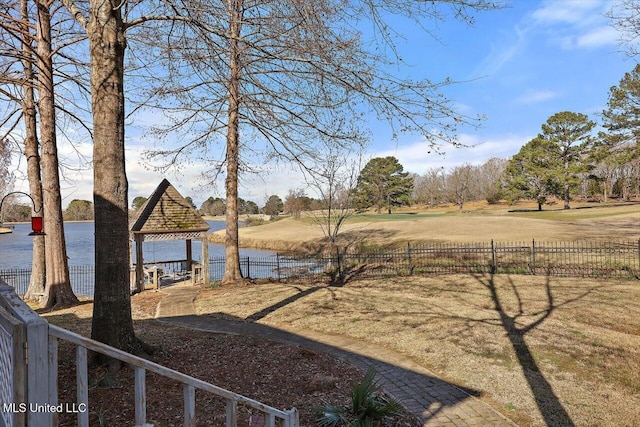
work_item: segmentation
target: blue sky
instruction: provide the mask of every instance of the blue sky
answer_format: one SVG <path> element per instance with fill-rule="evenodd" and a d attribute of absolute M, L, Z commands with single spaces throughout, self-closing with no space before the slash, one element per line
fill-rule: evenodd
<path fill-rule="evenodd" d="M 400 135 L 397 141 L 390 141 L 390 131 L 383 125 L 372 122 L 373 138 L 367 150 L 367 158 L 392 155 L 397 157 L 408 171 L 420 174 L 431 168 L 440 167 L 447 169 L 466 162 L 479 164 L 492 157 L 509 158 L 540 131 L 541 124 L 555 113 L 568 110 L 588 114 L 594 121 L 606 106 L 609 87 L 618 84 L 624 73 L 633 70 L 636 61 L 626 56 L 618 44 L 618 35 L 604 15 L 615 2 L 598 0 L 556 0 L 552 1 L 512 0 L 505 9 L 475 14 L 475 24 L 471 26 L 451 19 L 427 25 L 439 37 L 438 41 L 423 33 L 409 32 L 405 44 L 399 48 L 411 76 L 439 81 L 449 77 L 458 83 L 443 88 L 443 94 L 454 102 L 460 112 L 473 116 L 480 114 L 487 116 L 480 129 L 460 129 L 460 139 L 468 148 L 445 148 L 443 156 L 430 151 L 427 143 L 418 136 Z M 185 196 L 191 196 L 198 206 L 209 196 L 224 196 L 223 185 L 202 187 L 198 174 L 209 166 L 196 160 L 180 170 L 162 175 L 144 166 L 141 154 L 144 147 L 132 128 L 127 153 L 131 200 L 137 196 L 148 196 L 164 176 Z M 289 189 L 302 187 L 297 168 L 281 165 L 277 168 L 262 166 L 262 173 L 245 177 L 241 183 L 240 196 L 262 205 L 269 195 L 277 194 L 284 197 Z M 68 182 L 63 183 L 64 206 L 74 199 L 92 199 L 92 171 L 67 171 Z M 76 152 L 66 147 L 69 164 L 77 161 L 77 151 L 91 158 L 91 145 L 87 143 L 76 145 Z M 18 181 L 16 190 L 28 188 L 24 181 Z"/>
<path fill-rule="evenodd" d="M 543 1 L 515 0 L 507 8 L 477 15 L 475 25 L 470 27 L 460 23 L 445 22 L 441 27 L 442 43 L 424 42 L 416 52 L 417 69 L 423 69 L 427 75 L 444 75 L 463 82 L 445 89 L 445 94 L 456 102 L 466 114 L 486 114 L 486 119 L 479 130 L 461 130 L 461 141 L 472 148 L 448 149 L 445 155 L 427 154 L 425 143 L 418 140 L 405 139 L 395 147 L 384 149 L 384 141 L 376 141 L 372 147 L 374 155 L 396 155 L 407 170 L 420 173 L 429 168 L 443 166 L 447 168 L 466 162 L 480 163 L 491 157 L 509 157 L 539 132 L 542 124 L 553 114 L 567 110 L 588 114 L 594 121 L 606 106 L 609 87 L 618 84 L 623 75 L 634 67 L 635 62 L 624 54 L 618 44 L 618 35 L 603 14 L 611 8 L 611 1 L 567 0 Z"/>

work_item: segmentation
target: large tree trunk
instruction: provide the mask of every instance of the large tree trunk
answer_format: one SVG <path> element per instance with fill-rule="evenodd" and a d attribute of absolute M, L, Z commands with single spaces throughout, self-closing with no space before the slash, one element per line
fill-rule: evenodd
<path fill-rule="evenodd" d="M 43 209 L 43 204 L 41 174 L 40 169 L 40 160 L 38 147 L 36 109 L 34 92 L 35 78 L 33 71 L 33 64 L 34 56 L 32 50 L 32 42 L 30 32 L 27 25 L 29 21 L 28 7 L 27 0 L 21 0 L 21 13 L 23 29 L 22 50 L 22 61 L 24 72 L 24 98 L 22 102 L 22 107 L 25 126 L 25 153 L 30 193 L 36 209 Z M 45 257 L 45 240 L 43 236 L 35 236 L 33 242 L 31 276 L 25 299 L 42 301 L 45 290 L 46 280 Z"/>
<path fill-rule="evenodd" d="M 43 186 L 45 245 L 46 280 L 45 293 L 42 303 L 44 307 L 65 306 L 79 302 L 73 292 L 70 283 L 68 264 L 64 234 L 59 177 L 59 171 L 56 134 L 54 93 L 49 2 L 45 0 L 36 1 L 38 12 L 37 38 L 38 42 L 38 78 L 40 122 L 40 133 L 42 144 L 42 180 Z"/>
<path fill-rule="evenodd" d="M 124 133 L 124 100 L 123 77 L 126 42 L 119 1 L 90 0 L 91 14 L 87 28 L 90 46 L 92 107 L 94 130 L 93 164 L 94 174 L 95 250 L 95 279 L 94 302 L 91 337 L 97 340 L 128 352 L 138 353 L 141 345 L 135 337 L 132 320 L 129 281 L 128 184 L 125 168 Z"/>
<path fill-rule="evenodd" d="M 228 129 L 226 147 L 227 174 L 226 179 L 226 224 L 225 247 L 225 271 L 222 279 L 222 283 L 233 283 L 242 279 L 239 256 L 238 227 L 238 177 L 239 155 L 239 115 L 240 93 L 240 68 L 238 40 L 240 35 L 241 23 L 241 7 L 242 0 L 229 0 L 228 5 L 229 9 L 231 41 L 230 54 L 230 76 L 228 100 L 229 104 Z"/>

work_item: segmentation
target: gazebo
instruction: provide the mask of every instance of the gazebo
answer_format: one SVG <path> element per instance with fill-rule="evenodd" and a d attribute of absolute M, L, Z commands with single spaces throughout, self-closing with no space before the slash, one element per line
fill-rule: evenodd
<path fill-rule="evenodd" d="M 182 263 L 184 271 L 189 274 L 193 283 L 200 279 L 206 284 L 209 280 L 208 243 L 206 232 L 210 227 L 187 200 L 165 179 L 163 180 L 139 210 L 130 229 L 130 238 L 132 245 L 135 244 L 136 261 L 135 266 L 135 281 L 132 285 L 132 289 L 139 291 L 144 290 L 144 274 L 143 241 L 186 240 L 186 260 L 165 260 L 166 263 Z M 197 265 L 192 258 L 192 242 L 195 238 L 202 241 L 201 263 Z"/>

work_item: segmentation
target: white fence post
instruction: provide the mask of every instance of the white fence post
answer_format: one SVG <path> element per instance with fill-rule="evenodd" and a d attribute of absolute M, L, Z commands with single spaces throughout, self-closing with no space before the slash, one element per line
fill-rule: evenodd
<path fill-rule="evenodd" d="M 0 427 L 25 426 L 25 413 L 19 409 L 19 405 L 25 403 L 26 381 L 24 363 L 24 357 L 25 333 L 23 325 L 8 312 L 0 306 L 0 403 L 4 405 L 0 409 Z M 4 404 L 13 405 L 6 413 Z"/>
<path fill-rule="evenodd" d="M 13 288 L 0 280 L 0 305 L 18 321 L 25 325 L 27 346 L 25 351 L 27 361 L 26 365 L 27 369 L 26 402 L 28 406 L 49 405 L 49 387 L 48 356 L 48 323 L 26 305 L 16 294 Z M 52 411 L 27 411 L 26 426 L 45 427 L 52 425 Z"/>
<path fill-rule="evenodd" d="M 145 379 L 146 375 L 146 371 L 144 368 L 136 367 L 134 369 L 134 388 L 135 410 L 135 422 L 136 426 L 141 426 L 146 424 L 146 383 Z"/>
<path fill-rule="evenodd" d="M 76 349 L 76 371 L 77 403 L 85 408 L 88 408 L 88 360 L 87 350 L 85 347 L 77 346 Z M 77 423 L 78 427 L 89 427 L 89 414 L 88 409 L 84 411 L 79 411 L 77 417 Z"/>
<path fill-rule="evenodd" d="M 58 406 L 58 340 L 54 337 L 49 337 L 49 347 L 48 352 L 49 362 L 49 401 L 51 405 Z M 52 425 L 57 426 L 58 424 L 58 415 L 56 412 L 53 416 Z"/>

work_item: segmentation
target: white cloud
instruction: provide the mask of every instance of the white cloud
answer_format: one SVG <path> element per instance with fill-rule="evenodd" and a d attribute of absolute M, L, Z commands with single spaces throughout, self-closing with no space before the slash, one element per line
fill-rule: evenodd
<path fill-rule="evenodd" d="M 619 33 L 614 28 L 607 26 L 602 26 L 591 29 L 585 33 L 565 36 L 557 38 L 557 41 L 561 48 L 565 50 L 582 49 L 594 49 L 609 46 L 614 46 L 618 44 L 619 38 Z"/>
<path fill-rule="evenodd" d="M 210 187 L 204 187 L 200 176 L 202 171 L 208 169 L 206 164 L 191 164 L 187 167 L 174 169 L 162 173 L 145 166 L 143 155 L 143 148 L 126 149 L 126 168 L 129 185 L 129 197 L 130 201 L 137 196 L 148 197 L 164 178 L 168 179 L 178 190 L 184 196 L 191 196 L 194 200 L 198 199 L 202 201 L 216 192 Z M 65 144 L 59 150 L 60 156 L 66 159 L 66 166 L 63 170 L 61 180 L 62 205 L 64 209 L 73 199 L 93 200 L 93 172 L 90 164 L 85 163 L 92 158 L 92 145 L 88 144 L 76 144 L 77 153 L 71 145 Z M 26 163 L 21 161 L 19 177 L 15 184 L 15 190 L 29 192 L 28 182 L 26 178 Z"/>
<path fill-rule="evenodd" d="M 216 183 L 212 184 L 209 178 L 203 177 L 203 172 L 211 169 L 211 165 L 202 160 L 190 160 L 186 163 L 163 172 L 157 171 L 150 167 L 144 156 L 145 147 L 136 146 L 126 149 L 126 169 L 129 187 L 129 203 L 137 196 L 148 197 L 165 177 L 183 196 L 192 198 L 196 206 L 200 206 L 208 197 L 225 197 L 224 176 L 219 176 Z M 254 165 L 255 173 L 245 173 L 241 175 L 239 186 L 239 196 L 246 200 L 251 200 L 262 206 L 269 196 L 275 194 L 284 198 L 290 189 L 306 188 L 305 179 L 299 168 L 286 164 Z M 67 166 L 61 184 L 63 209 L 74 199 L 93 201 L 93 172 L 90 164 L 86 164 L 92 157 L 92 144 L 76 144 L 75 148 L 82 156 L 78 155 L 70 145 L 66 144 L 59 149 L 59 154 L 66 159 Z M 14 190 L 29 193 L 29 186 L 26 177 L 26 164 L 23 160 L 19 165 L 20 169 Z"/>
<path fill-rule="evenodd" d="M 577 47 L 591 48 L 595 48 L 610 45 L 615 45 L 618 43 L 619 35 L 617 31 L 611 26 L 601 26 L 591 30 L 590 32 L 584 34 L 577 38 L 576 43 Z"/>
<path fill-rule="evenodd" d="M 384 150 L 373 153 L 371 157 L 395 156 L 407 171 L 423 175 L 429 169 L 442 167 L 447 171 L 456 166 L 466 163 L 478 165 L 493 157 L 507 158 L 518 152 L 521 146 L 531 139 L 529 136 L 505 135 L 484 140 L 475 135 L 464 134 L 460 136 L 460 142 L 466 147 L 456 148 L 447 148 L 445 154 L 439 154 L 433 151 L 425 141 L 416 142 L 393 150 Z"/>
<path fill-rule="evenodd" d="M 582 49 L 590 49 L 617 44 L 618 36 L 616 30 L 611 27 L 605 16 L 605 12 L 610 8 L 611 2 L 599 0 L 566 0 L 564 1 L 549 1 L 542 3 L 542 6 L 531 14 L 532 25 L 545 31 L 549 40 L 565 50 Z"/>
<path fill-rule="evenodd" d="M 519 104 L 528 105 L 535 104 L 543 102 L 557 98 L 559 96 L 556 92 L 545 90 L 539 91 L 529 91 L 522 95 L 517 98 L 515 102 Z"/>
<path fill-rule="evenodd" d="M 257 174 L 245 175 L 241 180 L 239 192 L 242 198 L 256 202 L 261 207 L 268 197 L 275 194 L 279 196 L 283 199 L 287 195 L 289 190 L 302 188 L 306 189 L 306 184 L 304 176 L 300 170 L 293 166 L 286 166 L 268 167 L 263 167 L 264 172 Z"/>
<path fill-rule="evenodd" d="M 515 26 L 512 31 L 505 35 L 503 39 L 497 43 L 492 44 L 489 54 L 483 59 L 478 67 L 474 71 L 470 77 L 473 78 L 495 75 L 498 71 L 515 58 L 518 54 L 522 52 L 526 45 L 527 39 L 527 30 L 523 30 L 519 26 Z"/>
<path fill-rule="evenodd" d="M 546 1 L 542 3 L 542 7 L 536 10 L 532 14 L 532 18 L 539 24 L 544 25 L 567 24 L 582 25 L 587 25 L 597 19 L 597 14 L 601 13 L 603 6 L 608 3 L 600 0 L 566 0 L 562 1 Z"/>

